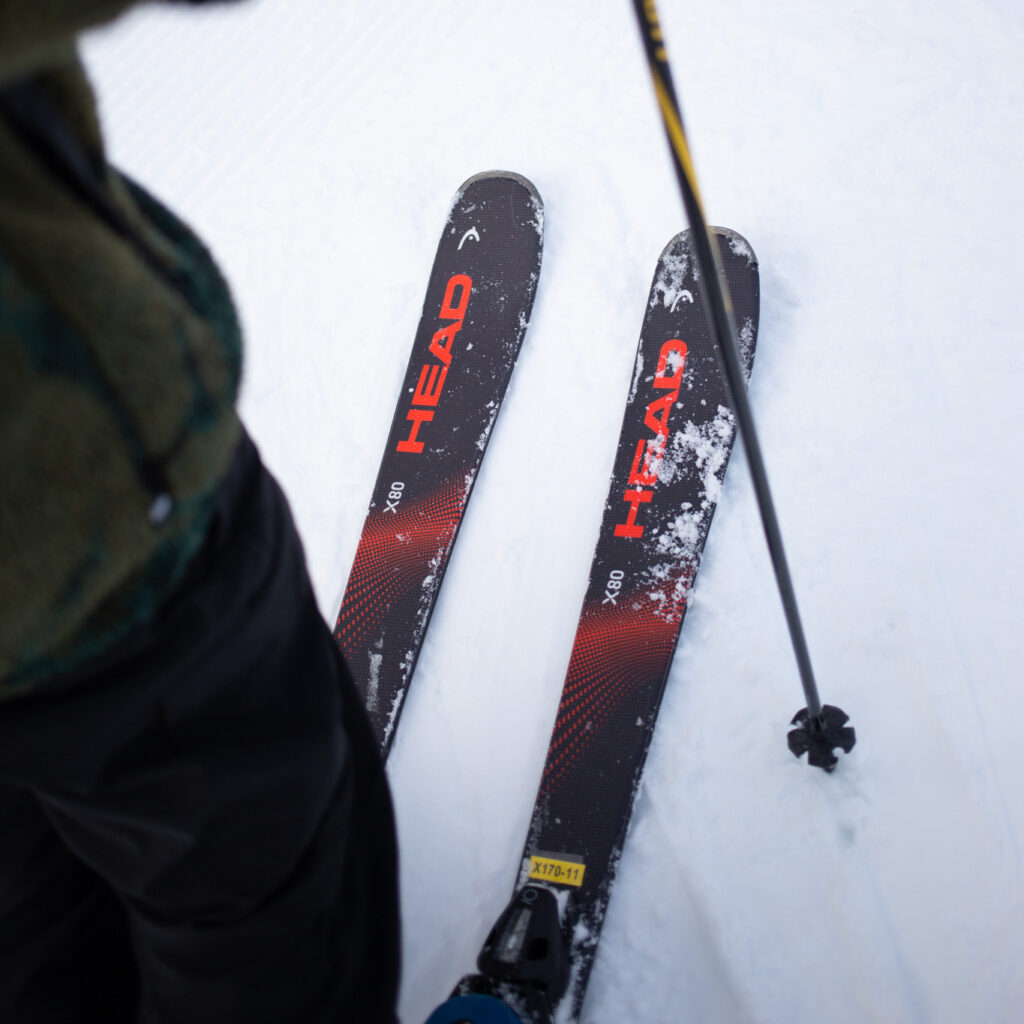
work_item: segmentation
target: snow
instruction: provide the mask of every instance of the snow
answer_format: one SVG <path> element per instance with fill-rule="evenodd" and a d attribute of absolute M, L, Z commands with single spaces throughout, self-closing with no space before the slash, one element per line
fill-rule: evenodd
<path fill-rule="evenodd" d="M 803 703 L 742 454 L 729 470 L 679 646 L 584 1010 L 583 1022 L 1015 1022 L 1024 999 L 1024 761 L 1017 750 L 1024 713 L 1024 545 L 1022 527 L 1024 206 L 1021 202 L 1024 8 L 1010 0 L 870 0 L 854 5 L 662 0 L 662 15 L 709 219 L 746 235 L 761 261 L 762 317 L 751 393 L 823 697 L 850 712 L 860 743 L 831 778 L 797 763 L 785 748 L 786 722 Z M 514 881 L 590 562 L 651 274 L 663 245 L 684 225 L 630 9 L 623 0 L 342 4 L 264 0 L 197 11 L 148 7 L 86 45 L 115 158 L 196 225 L 222 262 L 237 294 L 248 338 L 243 414 L 294 504 L 324 616 L 333 621 L 348 574 L 451 194 L 473 172 L 499 167 L 528 175 L 545 199 L 545 256 L 532 323 L 477 484 L 410 691 L 389 766 L 399 821 L 405 937 L 402 1021 L 418 1024 L 466 971 Z"/>

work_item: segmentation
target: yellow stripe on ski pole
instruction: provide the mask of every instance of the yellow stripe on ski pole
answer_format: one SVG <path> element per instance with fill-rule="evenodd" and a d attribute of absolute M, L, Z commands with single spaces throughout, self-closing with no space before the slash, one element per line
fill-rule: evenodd
<path fill-rule="evenodd" d="M 688 145 L 679 115 L 657 71 L 652 67 L 651 72 L 657 99 L 665 127 L 673 149 L 679 161 L 703 217 L 703 206 Z"/>

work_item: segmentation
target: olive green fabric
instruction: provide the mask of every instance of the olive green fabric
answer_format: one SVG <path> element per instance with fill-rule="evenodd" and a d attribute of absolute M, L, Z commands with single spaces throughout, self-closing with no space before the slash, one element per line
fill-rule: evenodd
<path fill-rule="evenodd" d="M 0 82 L 64 64 L 67 51 L 78 32 L 111 19 L 124 10 L 136 4 L 138 0 L 0 0 Z"/>
<path fill-rule="evenodd" d="M 139 187 L 105 165 L 93 95 L 74 51 L 72 32 L 129 4 L 43 0 L 0 0 L 0 87 L 31 71 L 83 149 L 104 169 L 104 188 L 149 255 L 146 259 L 70 189 L 13 125 L 0 115 L 0 702 L 101 653 L 154 613 L 172 592 L 206 535 L 217 487 L 241 433 L 235 409 L 241 358 L 240 331 L 227 288 L 209 254 L 186 227 Z M 167 518 L 152 514 L 156 489 L 169 495 Z"/>

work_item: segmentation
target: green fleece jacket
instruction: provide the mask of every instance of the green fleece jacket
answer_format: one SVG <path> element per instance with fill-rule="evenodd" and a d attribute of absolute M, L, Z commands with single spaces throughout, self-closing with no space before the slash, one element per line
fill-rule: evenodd
<path fill-rule="evenodd" d="M 85 665 L 155 614 L 170 597 L 208 532 L 217 488 L 241 433 L 235 407 L 241 364 L 240 330 L 227 288 L 210 256 L 192 232 L 142 189 L 106 163 L 93 95 L 75 51 L 75 33 L 132 5 L 94 0 L 0 0 L 0 703 Z"/>

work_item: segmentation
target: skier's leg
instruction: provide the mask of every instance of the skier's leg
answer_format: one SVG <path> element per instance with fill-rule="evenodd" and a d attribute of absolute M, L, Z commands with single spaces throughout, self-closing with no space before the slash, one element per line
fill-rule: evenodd
<path fill-rule="evenodd" d="M 10 1024 L 67 1024 L 79 1021 L 100 1021 L 127 1024 L 135 1019 L 138 993 L 137 975 L 129 940 L 126 914 L 110 887 L 67 851 L 31 794 L 0 782 L 0 1017 Z"/>
<path fill-rule="evenodd" d="M 50 819 L 68 846 L 118 891 L 128 907 L 142 984 L 143 1020 L 171 1024 L 358 1021 L 362 1024 L 394 1023 L 398 945 L 393 825 L 383 772 L 350 680 L 313 598 L 301 550 L 284 498 L 247 443 L 225 485 L 224 509 L 213 541 L 188 586 L 114 668 L 0 713 L 0 771 L 13 758 L 33 777 Z M 39 752 L 55 750 L 63 756 L 48 760 Z"/>

